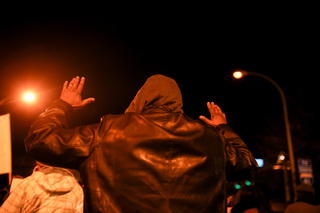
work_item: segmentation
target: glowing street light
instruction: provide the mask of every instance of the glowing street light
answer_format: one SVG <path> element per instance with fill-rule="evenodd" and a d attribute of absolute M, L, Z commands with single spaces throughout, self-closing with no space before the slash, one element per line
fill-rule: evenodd
<path fill-rule="evenodd" d="M 34 102 L 36 98 L 35 99 L 35 94 L 31 92 L 26 92 L 25 94 L 24 92 L 23 99 L 25 102 L 30 103 Z"/>
<path fill-rule="evenodd" d="M 241 79 L 242 77 L 247 75 L 249 73 L 246 71 L 236 71 L 233 73 L 233 77 L 237 79 Z"/>
<path fill-rule="evenodd" d="M 30 91 L 23 93 L 20 98 L 6 97 L 0 100 L 0 106 L 4 104 L 10 103 L 11 102 L 15 102 L 21 100 L 25 102 L 26 103 L 30 104 L 34 102 L 35 100 L 36 102 L 36 97 L 35 93 L 34 93 Z"/>
<path fill-rule="evenodd" d="M 243 77 L 244 76 L 250 75 L 257 76 L 263 78 L 273 84 L 277 89 L 281 97 L 284 115 L 284 119 L 286 132 L 288 149 L 290 162 L 292 180 L 292 184 L 294 196 L 296 195 L 296 179 L 295 172 L 296 174 L 294 155 L 292 141 L 291 136 L 290 127 L 288 119 L 288 112 L 287 108 L 286 99 L 283 91 L 280 87 L 274 80 L 267 76 L 260 73 L 244 71 L 245 70 L 238 70 L 233 73 L 234 78 L 239 79 Z"/>
<path fill-rule="evenodd" d="M 284 161 L 285 159 L 285 155 L 284 154 L 280 154 L 278 157 L 278 158 L 280 161 Z"/>

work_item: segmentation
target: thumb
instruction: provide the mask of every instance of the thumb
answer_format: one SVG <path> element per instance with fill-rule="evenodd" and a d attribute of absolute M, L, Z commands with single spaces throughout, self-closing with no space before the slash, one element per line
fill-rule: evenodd
<path fill-rule="evenodd" d="M 198 118 L 207 124 L 210 124 L 211 122 L 211 120 L 210 120 L 204 116 L 200 115 L 202 116 L 198 116 L 200 117 Z"/>
<path fill-rule="evenodd" d="M 87 105 L 95 101 L 95 99 L 93 98 L 90 98 L 83 100 L 80 105 L 73 106 L 73 110 L 74 112 L 79 110 L 86 106 Z"/>
<path fill-rule="evenodd" d="M 95 99 L 93 98 L 88 98 L 82 101 L 82 105 L 84 105 L 84 106 L 91 103 L 95 101 Z"/>

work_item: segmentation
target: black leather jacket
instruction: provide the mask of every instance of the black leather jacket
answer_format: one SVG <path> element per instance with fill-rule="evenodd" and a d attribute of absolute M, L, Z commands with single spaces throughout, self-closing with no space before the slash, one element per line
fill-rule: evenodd
<path fill-rule="evenodd" d="M 221 125 L 217 128 L 208 126 L 199 121 L 191 119 L 182 112 L 175 112 L 171 109 L 153 104 L 144 108 L 142 112 L 136 113 L 128 111 L 124 114 L 118 115 L 107 115 L 102 118 L 100 123 L 68 129 L 68 121 L 72 112 L 71 106 L 65 102 L 59 99 L 52 104 L 34 123 L 25 142 L 27 152 L 37 160 L 50 165 L 79 169 L 85 188 L 85 208 L 87 212 L 189 212 L 226 212 L 226 172 L 229 166 L 240 169 L 255 167 L 255 161 L 247 147 L 239 137 L 228 125 Z"/>

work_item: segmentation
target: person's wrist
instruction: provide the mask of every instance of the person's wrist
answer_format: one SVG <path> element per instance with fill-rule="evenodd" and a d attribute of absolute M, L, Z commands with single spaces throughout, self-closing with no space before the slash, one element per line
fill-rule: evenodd
<path fill-rule="evenodd" d="M 60 98 L 56 101 L 60 103 L 61 103 L 61 104 L 66 106 L 67 108 L 72 109 L 73 108 L 71 104 L 63 99 L 61 98 Z"/>

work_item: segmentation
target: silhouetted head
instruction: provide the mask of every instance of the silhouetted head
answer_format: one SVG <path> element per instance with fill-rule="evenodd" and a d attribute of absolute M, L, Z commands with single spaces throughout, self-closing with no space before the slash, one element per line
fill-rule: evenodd
<path fill-rule="evenodd" d="M 125 113 L 133 112 L 136 113 L 141 113 L 145 110 L 149 108 L 163 108 L 171 112 L 178 112 L 183 113 L 182 105 L 183 105 L 181 92 L 175 80 L 172 79 L 163 75 L 157 74 L 149 77 L 145 83 L 137 93 L 135 97 L 126 110 Z"/>

